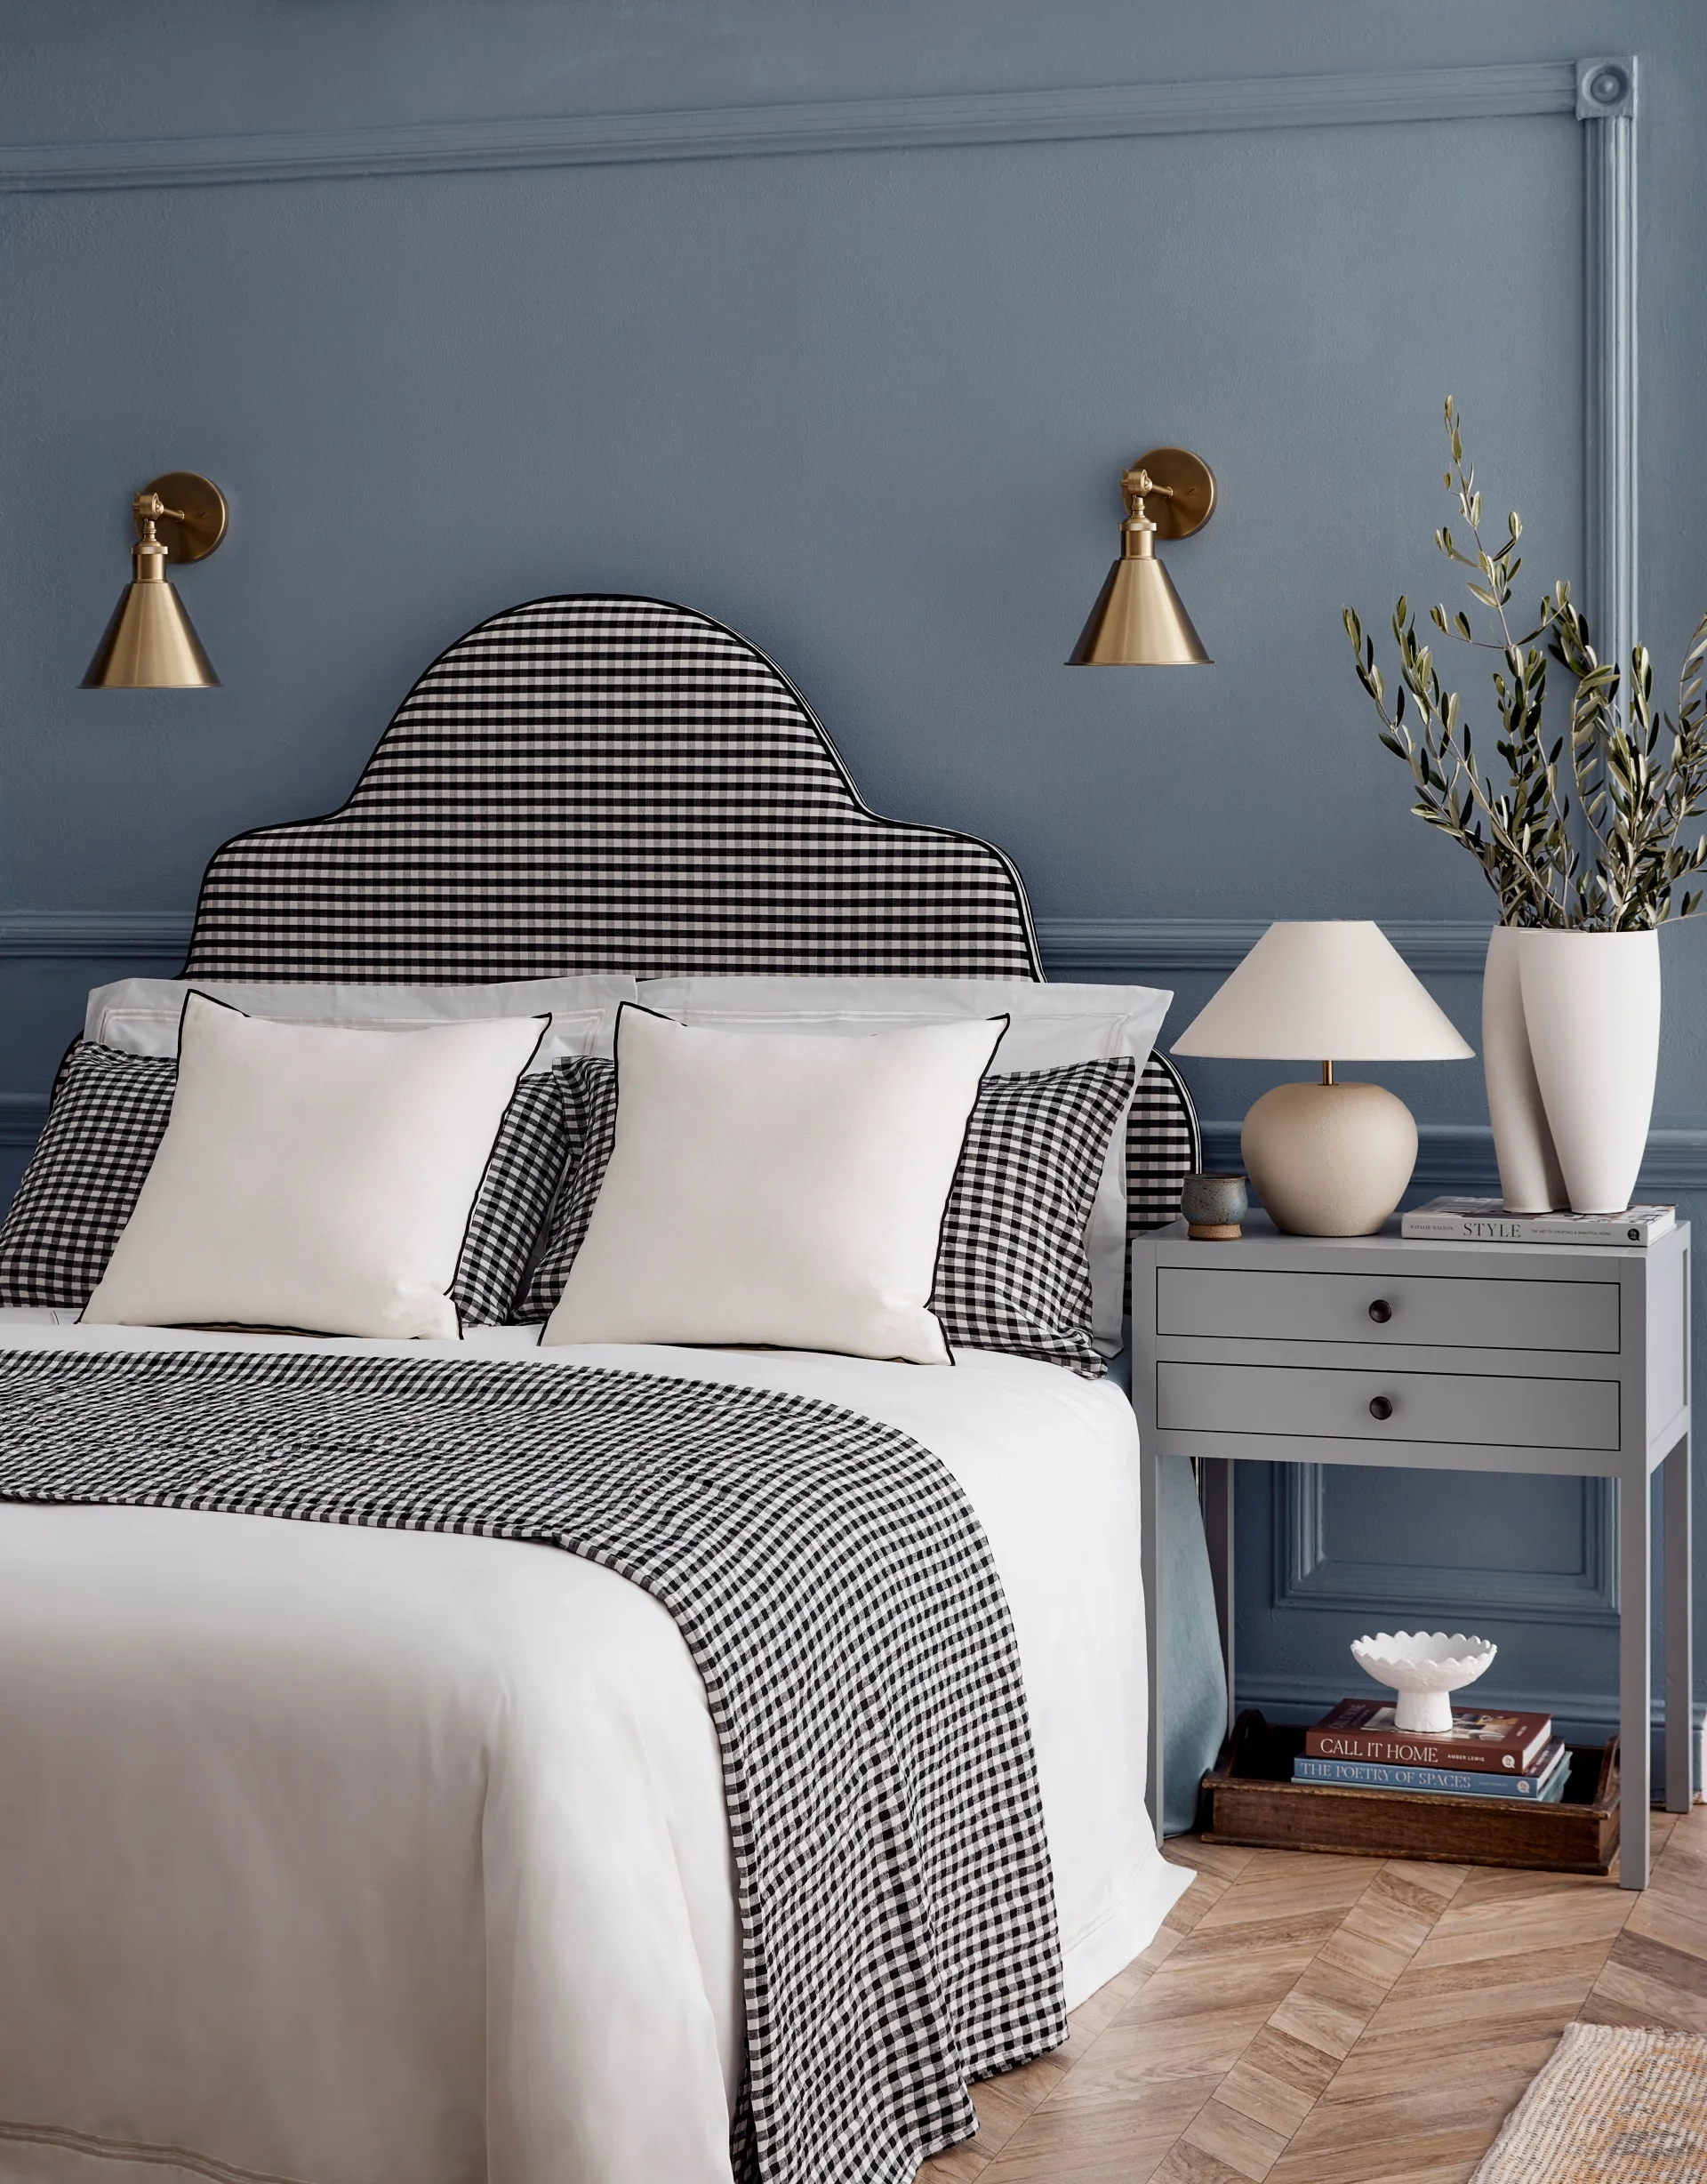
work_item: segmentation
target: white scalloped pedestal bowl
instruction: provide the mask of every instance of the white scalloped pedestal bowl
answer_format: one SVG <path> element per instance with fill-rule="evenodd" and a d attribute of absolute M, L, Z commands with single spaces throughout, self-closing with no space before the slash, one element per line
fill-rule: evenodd
<path fill-rule="evenodd" d="M 1376 1682 L 1394 1687 L 1398 1695 L 1394 1719 L 1396 1730 L 1412 1733 L 1444 1733 L 1452 1730 L 1451 1693 L 1479 1678 L 1495 1658 L 1498 1646 L 1476 1635 L 1399 1632 L 1364 1637 L 1351 1643 L 1352 1657 Z"/>

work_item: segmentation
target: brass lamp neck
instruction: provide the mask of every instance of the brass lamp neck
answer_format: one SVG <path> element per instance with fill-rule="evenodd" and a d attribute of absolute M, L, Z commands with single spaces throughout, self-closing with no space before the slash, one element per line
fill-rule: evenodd
<path fill-rule="evenodd" d="M 142 521 L 140 538 L 132 550 L 133 580 L 140 582 L 164 582 L 168 550 L 156 534 L 154 519 L 148 518 Z"/>
<path fill-rule="evenodd" d="M 1321 1086 L 1329 1087 L 1334 1085 L 1334 1064 L 1331 1060 L 1324 1060 L 1321 1065 Z"/>
<path fill-rule="evenodd" d="M 139 536 L 132 551 L 133 575 L 136 582 L 164 582 L 168 549 L 157 537 L 155 521 L 163 515 L 184 521 L 183 510 L 168 508 L 158 494 L 149 489 L 133 495 L 132 510 Z"/>

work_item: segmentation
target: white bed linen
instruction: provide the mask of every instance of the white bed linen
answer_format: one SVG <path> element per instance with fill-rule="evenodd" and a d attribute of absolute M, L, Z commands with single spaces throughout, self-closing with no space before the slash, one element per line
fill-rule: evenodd
<path fill-rule="evenodd" d="M 0 1506 L 0 2177 L 23 2184 L 156 2184 L 172 2177 L 330 2184 L 727 2184 L 727 2112 L 741 2063 L 738 1936 L 717 1746 L 698 1675 L 669 1613 L 620 1577 L 560 1551 L 513 1543 L 183 1512 Z M 1145 1700 L 1134 1424 L 1119 1391 L 1033 1361 L 966 1353 L 952 1371 L 803 1353 L 534 1347 L 535 1329 L 485 1329 L 461 1345 L 406 1345 L 61 1326 L 48 1313 L 0 1310 L 0 1345 L 335 1349 L 341 1353 L 531 1356 L 541 1370 L 590 1362 L 793 1391 L 882 1418 L 931 1447 L 959 1479 L 984 1524 L 1010 1602 L 1024 1669 L 1073 2006 L 1142 1948 L 1190 1876 L 1158 1859 L 1142 1810 Z"/>

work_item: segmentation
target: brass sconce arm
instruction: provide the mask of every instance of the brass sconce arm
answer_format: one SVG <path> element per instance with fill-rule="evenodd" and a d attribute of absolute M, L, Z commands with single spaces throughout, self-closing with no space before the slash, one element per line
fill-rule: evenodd
<path fill-rule="evenodd" d="M 1122 487 L 1130 523 L 1153 530 L 1158 527 L 1147 517 L 1145 502 L 1147 497 L 1156 495 L 1174 498 L 1176 489 L 1152 478 L 1142 464 L 1123 472 Z"/>

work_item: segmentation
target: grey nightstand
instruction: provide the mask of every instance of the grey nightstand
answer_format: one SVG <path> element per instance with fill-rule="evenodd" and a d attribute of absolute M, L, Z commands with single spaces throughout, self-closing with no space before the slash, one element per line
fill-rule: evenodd
<path fill-rule="evenodd" d="M 1644 1888 L 1648 1868 L 1651 1574 L 1649 1475 L 1662 1466 L 1667 1807 L 1687 1811 L 1691 1795 L 1690 1236 L 1687 1223 L 1646 1250 L 1403 1241 L 1395 1232 L 1361 1240 L 1283 1236 L 1256 1216 L 1239 1242 L 1192 1242 L 1182 1221 L 1138 1238 L 1133 1249 L 1133 1392 L 1141 1435 L 1150 1677 L 1150 1812 L 1160 1820 L 1161 1778 L 1158 1460 L 1171 1454 L 1203 1458 L 1204 1500 L 1231 1707 L 1234 1639 L 1232 1461 L 1240 1459 L 1607 1476 L 1618 1481 L 1623 1886 Z"/>

